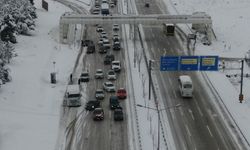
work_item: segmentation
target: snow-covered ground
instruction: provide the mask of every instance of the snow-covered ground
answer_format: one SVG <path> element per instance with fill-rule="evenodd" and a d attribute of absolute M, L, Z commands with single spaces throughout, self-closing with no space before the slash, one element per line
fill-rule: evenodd
<path fill-rule="evenodd" d="M 19 43 L 16 46 L 17 57 L 12 60 L 9 66 L 11 70 L 13 81 L 2 86 L 0 90 L 0 99 L 1 103 L 0 108 L 0 149 L 3 150 L 41 150 L 51 150 L 55 149 L 57 134 L 58 134 L 59 112 L 70 73 L 71 73 L 74 65 L 79 48 L 77 45 L 62 45 L 58 44 L 59 19 L 60 15 L 69 9 L 54 1 L 48 0 L 49 4 L 49 12 L 44 11 L 41 7 L 41 0 L 35 0 L 35 5 L 38 9 L 38 17 L 36 30 L 33 37 L 25 36 L 18 36 Z M 249 48 L 250 30 L 246 27 L 250 23 L 249 14 L 250 2 L 247 0 L 223 0 L 219 1 L 195 0 L 165 0 L 169 9 L 172 14 L 191 14 L 196 11 L 204 11 L 211 15 L 213 22 L 213 28 L 217 38 L 210 47 L 204 46 L 198 42 L 196 48 L 195 54 L 202 55 L 214 54 L 219 56 L 238 57 L 242 58 Z M 239 84 L 233 84 L 226 78 L 224 73 L 220 72 L 207 72 L 208 76 L 232 114 L 241 129 L 250 142 L 250 131 L 248 125 L 250 121 L 249 115 L 250 111 L 249 107 L 250 93 L 246 93 L 250 88 L 250 80 L 245 78 L 243 88 L 244 100 L 241 105 L 238 100 L 239 90 Z M 155 112 L 152 116 L 148 115 L 148 120 L 151 120 L 146 128 L 147 132 L 141 131 L 141 138 L 145 137 L 142 144 L 144 148 L 151 149 L 156 145 L 156 131 L 155 125 L 152 125 L 157 115 Z M 142 82 L 136 85 L 133 89 L 148 89 L 143 86 L 143 82 L 146 77 L 139 75 L 133 80 Z M 57 71 L 57 84 L 54 85 L 50 84 L 50 72 Z M 145 98 L 143 94 L 135 96 L 141 98 Z M 249 68 L 245 67 L 245 71 L 249 73 Z M 141 124 L 147 121 L 142 119 Z M 145 91 L 147 96 L 147 90 Z"/>
<path fill-rule="evenodd" d="M 69 11 L 69 9 L 53 1 L 49 1 L 49 12 L 44 11 L 41 7 L 41 3 L 38 0 L 34 2 L 37 9 L 38 17 L 36 24 L 36 30 L 33 34 L 33 36 L 18 36 L 18 44 L 16 44 L 16 51 L 19 56 L 14 58 L 9 65 L 13 81 L 3 85 L 0 91 L 0 121 L 0 150 L 35 150 L 45 150 L 43 149 L 54 150 L 58 132 L 58 130 L 61 104 L 68 79 L 74 65 L 79 47 L 70 47 L 67 45 L 58 45 L 59 18 L 64 11 Z M 57 84 L 50 84 L 50 73 L 56 70 Z"/>

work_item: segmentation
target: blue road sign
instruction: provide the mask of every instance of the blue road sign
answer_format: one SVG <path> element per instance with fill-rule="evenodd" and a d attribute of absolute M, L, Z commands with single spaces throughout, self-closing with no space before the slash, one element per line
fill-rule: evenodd
<path fill-rule="evenodd" d="M 162 71 L 178 71 L 179 61 L 179 56 L 161 56 L 160 69 Z"/>
<path fill-rule="evenodd" d="M 218 71 L 218 58 L 220 57 L 216 56 L 200 56 L 200 69 L 198 70 L 203 71 Z"/>
<path fill-rule="evenodd" d="M 198 71 L 199 60 L 199 56 L 180 56 L 180 70 L 183 71 Z"/>

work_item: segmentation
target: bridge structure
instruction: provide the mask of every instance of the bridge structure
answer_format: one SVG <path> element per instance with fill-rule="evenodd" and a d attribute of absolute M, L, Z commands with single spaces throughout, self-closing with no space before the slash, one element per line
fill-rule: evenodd
<path fill-rule="evenodd" d="M 72 36 L 69 35 L 72 34 L 72 27 L 76 24 L 88 25 L 105 24 L 130 24 L 137 25 L 141 24 L 146 25 L 160 25 L 164 23 L 169 24 L 188 24 L 205 26 L 208 39 L 209 42 L 211 42 L 212 32 L 212 20 L 210 16 L 204 13 L 199 14 L 187 15 L 169 15 L 165 14 L 143 15 L 114 15 L 110 16 L 94 15 L 76 14 L 68 13 L 64 13 L 60 18 L 60 42 L 63 43 L 70 43 L 71 40 L 72 42 Z"/>

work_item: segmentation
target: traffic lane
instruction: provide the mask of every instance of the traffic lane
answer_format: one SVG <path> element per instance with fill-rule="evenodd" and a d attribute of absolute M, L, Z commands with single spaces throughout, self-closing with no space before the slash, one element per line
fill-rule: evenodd
<path fill-rule="evenodd" d="M 196 101 L 201 108 L 202 109 L 204 109 L 206 114 L 206 123 L 210 128 L 212 136 L 213 136 L 217 139 L 215 140 L 218 141 L 218 139 L 224 139 L 220 141 L 222 142 L 218 142 L 218 145 L 220 149 L 236 149 L 240 149 L 236 143 L 230 132 L 228 128 L 225 124 L 223 120 L 224 120 L 220 114 L 217 110 L 213 103 L 210 102 L 212 98 L 216 98 L 214 97 L 210 97 L 211 93 L 205 89 L 209 89 L 208 85 L 207 85 L 203 83 L 199 80 L 194 80 L 196 86 L 199 90 L 198 94 L 196 91 L 196 97 L 198 100 Z M 205 92 L 205 96 L 204 94 Z"/>
<path fill-rule="evenodd" d="M 127 140 L 127 130 L 126 121 L 123 121 L 120 125 L 116 125 L 113 120 L 113 112 L 109 110 L 109 97 L 114 94 L 106 93 L 105 94 L 105 98 L 102 102 L 102 107 L 104 108 L 105 114 L 105 119 L 103 119 L 109 123 L 103 126 L 105 126 L 104 130 L 111 131 L 108 133 L 102 133 L 95 131 L 99 128 L 96 128 L 96 124 L 86 123 L 85 126 L 90 126 L 90 127 L 94 126 L 95 128 L 91 129 L 86 128 L 81 132 L 87 132 L 91 131 L 92 134 L 93 132 L 93 136 L 82 138 L 84 139 L 88 138 L 89 139 L 87 140 L 92 142 L 83 144 L 84 146 L 91 144 L 90 145 L 89 147 L 94 144 L 98 145 L 98 143 L 94 142 L 93 144 L 93 141 L 96 141 L 95 138 L 104 137 L 111 137 L 106 139 L 101 139 L 105 142 L 102 143 L 109 143 L 110 146 L 106 148 L 109 149 L 113 147 L 115 148 L 120 146 L 123 145 L 123 147 L 118 149 L 126 149 L 127 145 L 128 145 Z M 109 64 L 104 66 L 103 61 L 103 57 L 106 55 L 102 55 L 97 52 L 93 54 L 88 54 L 88 56 L 86 61 L 87 66 L 89 64 L 94 67 L 90 67 L 90 74 L 93 78 L 96 69 L 102 67 L 104 68 L 105 73 L 112 68 Z M 94 92 L 96 87 L 102 87 L 102 83 L 106 81 L 107 81 L 106 76 L 105 75 L 105 79 L 100 80 L 96 80 L 94 79 L 89 81 L 87 90 L 88 89 L 87 93 L 91 96 L 94 97 Z M 125 83 L 124 76 L 121 81 L 120 78 L 125 75 L 125 71 L 120 72 L 116 81 L 113 81 L 117 87 L 124 87 Z M 99 37 L 98 33 L 94 34 L 93 35 L 94 30 L 93 29 L 90 35 L 93 36 L 92 38 L 89 36 L 89 38 L 97 42 L 96 37 Z M 115 56 L 117 59 L 121 59 L 121 61 L 123 61 L 122 56 L 122 54 L 116 53 Z M 113 131 L 118 131 L 116 132 L 121 133 L 121 131 L 117 132 L 122 129 L 124 133 L 125 132 L 124 134 L 114 134 Z M 113 139 L 118 140 L 114 143 L 110 143 L 110 141 L 115 141 L 109 139 Z M 125 108 L 125 103 L 121 102 L 122 107 Z M 106 27 L 110 29 L 112 28 L 110 27 Z M 79 145 L 83 145 L 81 143 L 80 142 Z M 105 28 L 107 30 L 106 31 L 110 30 Z"/>
<path fill-rule="evenodd" d="M 195 133 L 198 129 L 199 129 L 197 133 L 201 135 L 196 135 L 198 136 L 193 138 L 197 141 L 195 145 L 197 145 L 202 148 L 206 148 L 210 149 L 211 148 L 215 148 L 228 149 L 227 146 L 228 144 L 231 145 L 230 143 L 235 143 L 232 141 L 226 145 L 225 143 L 223 147 L 221 143 L 222 143 L 226 142 L 224 140 L 220 140 L 222 137 L 217 134 L 219 132 L 214 132 L 217 130 L 214 130 L 214 126 L 211 122 L 206 122 L 207 118 L 211 118 L 208 113 L 203 112 L 206 116 L 206 118 L 201 119 L 199 114 L 203 113 L 202 112 L 201 110 L 207 110 L 208 104 L 202 108 L 201 109 L 195 99 L 199 96 L 195 95 L 194 96 L 194 102 L 184 101 L 183 106 L 187 107 L 182 114 L 191 114 L 187 116 L 185 116 L 185 118 L 189 118 L 185 125 L 186 131 L 189 135 L 189 137 L 192 131 Z M 158 49 L 163 49 L 165 46 L 162 46 L 157 42 L 154 41 L 161 41 L 161 37 L 160 39 L 156 38 L 151 42 L 150 41 L 149 48 L 150 46 L 152 51 L 153 50 L 154 54 L 151 55 L 157 59 L 155 60 L 159 60 L 160 56 L 164 53 L 167 55 L 175 55 L 173 54 L 177 52 L 175 51 L 170 51 L 164 52 L 155 50 L 154 46 L 152 46 L 157 44 L 157 46 L 161 48 Z M 173 77 L 165 77 L 168 78 L 177 78 L 179 74 L 175 74 L 171 76 Z M 198 121 L 202 120 L 204 122 L 193 122 L 191 121 L 195 119 L 193 118 L 196 117 Z M 197 99 L 202 99 L 204 101 L 210 101 L 207 99 L 205 100 L 202 96 Z M 208 139 L 210 140 L 204 140 L 203 143 L 199 140 L 202 138 Z M 214 146 L 215 147 L 212 147 L 211 143 L 207 142 L 209 141 L 214 141 L 212 142 Z M 176 97 L 176 92 L 174 92 L 172 96 Z M 178 89 L 178 85 L 176 83 L 175 89 Z M 198 94 L 203 95 L 204 91 L 203 91 Z M 197 87 L 198 83 L 193 85 L 195 86 L 193 87 Z M 210 106 L 209 112 L 211 112 L 212 108 Z M 193 76 L 193 80 L 194 79 L 198 78 L 195 76 Z M 159 32 L 158 35 L 162 35 Z M 217 113 L 213 111 L 215 115 Z M 207 133 L 203 133 L 204 130 Z M 187 138 L 188 141 L 191 138 Z M 153 32 L 157 33 L 155 30 Z M 166 46 L 170 46 L 171 45 L 166 45 Z M 205 96 L 203 97 L 208 97 L 209 96 Z M 203 88 L 199 88 L 197 89 L 201 89 Z M 230 137 L 226 137 L 229 138 L 230 140 Z M 162 42 L 165 43 L 167 42 Z M 158 52 L 158 57 L 157 55 Z M 219 141 L 221 142 L 216 142 Z"/>
<path fill-rule="evenodd" d="M 149 40 L 156 39 L 153 41 L 157 41 L 156 45 L 160 45 L 157 43 L 165 43 L 169 44 L 167 45 L 169 50 L 166 50 L 166 47 L 164 46 L 160 48 L 155 48 L 157 47 L 150 48 L 152 49 L 150 50 L 159 51 L 157 52 L 165 55 L 171 55 L 183 53 L 182 52 L 180 47 L 173 47 L 173 46 L 178 45 L 178 40 L 177 40 L 174 38 L 168 38 L 168 40 L 164 40 L 164 38 L 154 38 L 157 37 L 163 37 L 165 36 L 154 36 L 154 34 L 155 32 L 155 35 L 160 35 L 159 32 L 157 34 L 157 30 L 150 29 L 152 30 L 150 31 L 146 31 L 145 33 L 149 33 L 151 32 L 151 36 L 152 34 L 153 36 L 148 38 Z M 143 7 L 143 3 L 144 2 L 140 1 L 135 4 L 137 4 L 138 12 L 142 14 L 152 14 L 156 10 L 158 9 L 156 5 L 156 7 L 150 7 L 155 9 L 152 10 L 154 11 L 150 11 L 150 9 L 146 9 Z M 207 130 L 211 136 L 211 130 L 209 126 L 206 126 Z M 198 111 L 201 112 L 199 107 L 197 107 L 197 109 L 195 111 L 196 113 L 198 109 Z M 189 107 L 188 112 L 192 112 L 192 108 L 191 110 Z M 158 30 L 158 31 L 162 32 L 162 30 Z M 172 45 L 172 49 L 169 45 Z M 179 76 L 177 75 L 176 75 L 175 78 Z M 193 118 L 194 116 L 190 117 Z M 161 12 L 157 13 L 160 14 L 160 13 Z M 152 53 L 154 54 L 153 56 L 156 54 Z M 157 57 L 160 58 L 160 56 Z M 173 94 L 176 95 L 176 94 L 177 93 Z M 161 51 L 163 50 L 164 52 Z M 221 122 L 220 124 L 222 124 Z M 147 37 L 146 38 L 147 40 Z"/>

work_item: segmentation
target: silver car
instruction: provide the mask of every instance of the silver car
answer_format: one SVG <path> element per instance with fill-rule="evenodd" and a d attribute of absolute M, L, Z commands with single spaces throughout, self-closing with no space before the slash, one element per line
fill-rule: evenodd
<path fill-rule="evenodd" d="M 116 80 L 116 74 L 114 70 L 109 70 L 107 73 L 107 79 L 110 80 Z"/>
<path fill-rule="evenodd" d="M 102 69 L 97 69 L 95 74 L 95 78 L 98 79 L 103 79 L 104 78 L 104 74 Z"/>
<path fill-rule="evenodd" d="M 97 100 L 103 100 L 105 96 L 104 91 L 101 89 L 97 89 L 95 93 L 95 96 Z"/>
<path fill-rule="evenodd" d="M 104 82 L 103 85 L 103 89 L 108 92 L 115 92 L 115 87 L 113 83 L 109 81 L 108 82 Z"/>

